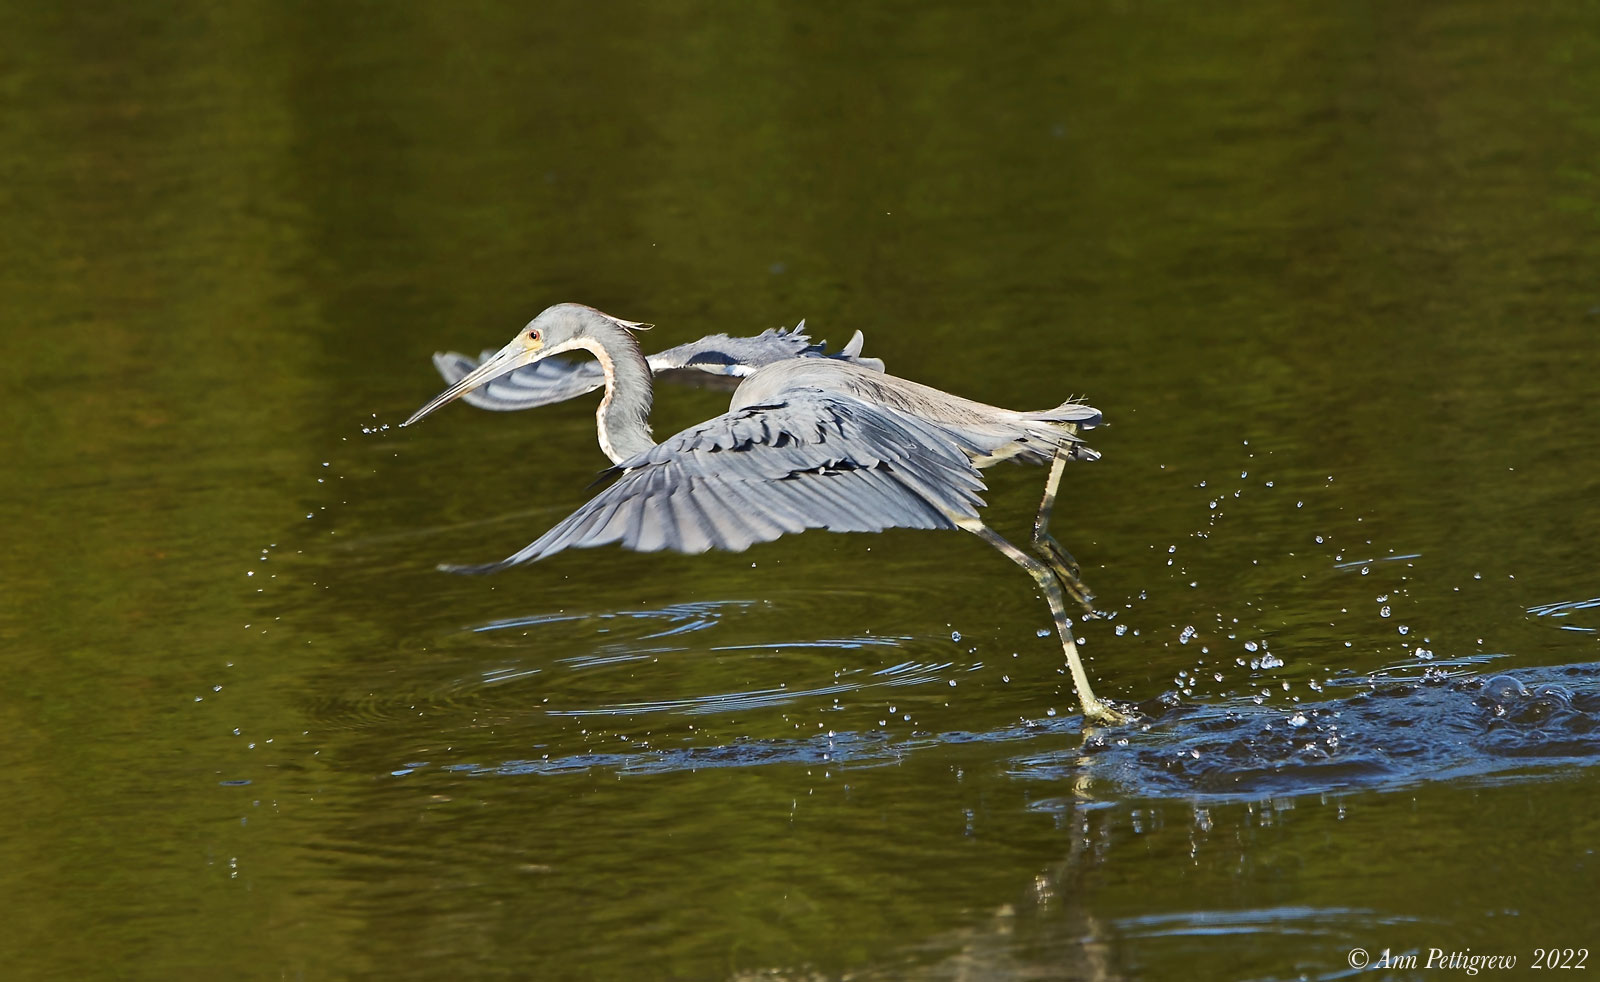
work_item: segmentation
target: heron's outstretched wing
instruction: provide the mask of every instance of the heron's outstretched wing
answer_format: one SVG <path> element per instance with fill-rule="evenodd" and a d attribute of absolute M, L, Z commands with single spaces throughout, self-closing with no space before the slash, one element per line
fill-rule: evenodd
<path fill-rule="evenodd" d="M 846 360 L 879 372 L 884 371 L 881 359 L 861 357 L 862 337 L 859 331 L 839 353 L 829 354 L 825 343 L 813 343 L 806 334 L 803 321 L 794 329 L 769 329 L 754 337 L 733 337 L 723 334 L 711 335 L 647 357 L 652 371 L 666 378 L 722 376 L 737 380 L 764 365 L 792 358 L 819 357 Z M 552 357 L 503 375 L 462 396 L 463 401 L 480 408 L 499 411 L 514 411 L 553 404 L 591 392 L 604 384 L 604 373 L 596 361 Z M 447 383 L 454 384 L 495 352 L 486 351 L 477 359 L 454 352 L 434 354 L 434 364 Z"/>
<path fill-rule="evenodd" d="M 814 357 L 848 361 L 881 372 L 884 367 L 880 359 L 860 357 L 864 339 L 859 330 L 838 353 L 828 353 L 826 342 L 812 342 L 805 332 L 805 320 L 792 329 L 769 329 L 754 337 L 733 337 L 722 334 L 713 335 L 666 350 L 647 358 L 654 373 L 677 369 L 688 369 L 712 374 L 743 377 L 768 364 L 793 358 Z"/>
<path fill-rule="evenodd" d="M 484 573 L 543 558 L 561 550 L 617 543 L 634 550 L 698 553 L 713 549 L 741 551 L 753 544 L 811 528 L 839 531 L 879 531 L 892 527 L 954 529 L 959 518 L 975 517 L 985 485 L 969 456 L 974 450 L 955 432 L 902 411 L 874 405 L 845 394 L 809 388 L 789 390 L 771 404 L 741 408 L 685 430 L 614 468 L 618 480 L 530 545 L 501 562 L 478 566 L 448 566 L 454 572 Z"/>

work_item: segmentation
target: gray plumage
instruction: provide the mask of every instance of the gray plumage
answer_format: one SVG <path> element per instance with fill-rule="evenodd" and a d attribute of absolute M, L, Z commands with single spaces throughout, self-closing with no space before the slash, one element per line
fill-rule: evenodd
<path fill-rule="evenodd" d="M 669 550 L 692 554 L 714 549 L 737 551 L 804 529 L 871 533 L 889 528 L 956 529 L 960 519 L 976 519 L 986 487 L 978 469 L 1003 459 L 1047 462 L 1064 445 L 1077 460 L 1095 457 L 1075 433 L 1101 421 L 1097 409 L 1072 403 L 1034 414 L 1000 410 L 899 378 L 840 363 L 788 361 L 759 369 L 736 391 L 730 411 L 621 460 L 607 472 L 618 480 L 522 551 L 493 564 L 448 567 L 455 572 L 488 573 L 567 550 L 615 543 L 637 551 Z"/>
<path fill-rule="evenodd" d="M 731 385 L 764 365 L 795 358 L 825 358 L 846 361 L 880 372 L 885 369 L 882 360 L 862 356 L 863 336 L 859 330 L 838 353 L 830 353 L 825 342 L 811 342 L 803 320 L 793 329 L 769 329 L 751 338 L 715 334 L 647 356 L 647 363 L 656 378 L 698 384 L 712 383 L 720 379 Z M 496 411 L 516 411 L 550 405 L 592 392 L 604 385 L 604 373 L 598 361 L 551 358 L 506 373 L 461 396 L 462 400 L 479 408 Z M 485 349 L 477 359 L 454 351 L 434 354 L 433 363 L 448 385 L 459 381 L 496 353 Z"/>
<path fill-rule="evenodd" d="M 861 533 L 891 528 L 964 529 L 984 539 L 1031 574 L 1047 597 L 1086 715 L 1108 720 L 1121 716 L 1094 697 L 1074 645 L 1061 587 L 1092 612 L 1074 560 L 1047 531 L 1062 466 L 1068 461 L 1096 459 L 1078 434 L 1102 421 L 1099 411 L 1074 400 L 1040 411 L 1015 411 L 979 403 L 844 359 L 793 357 L 760 366 L 743 378 L 727 412 L 656 443 L 649 430 L 653 366 L 641 353 L 628 323 L 574 303 L 543 311 L 509 343 L 412 415 L 406 426 L 484 383 L 560 352 L 583 349 L 595 354 L 605 391 L 597 412 L 597 437 L 615 466 L 605 473 L 616 481 L 528 546 L 501 561 L 483 565 L 442 567 L 455 572 L 488 573 L 571 549 L 616 544 L 638 551 L 737 551 L 809 528 Z M 979 470 L 1004 460 L 1051 464 L 1034 532 L 1034 557 L 1000 537 L 978 519 L 985 485 Z"/>

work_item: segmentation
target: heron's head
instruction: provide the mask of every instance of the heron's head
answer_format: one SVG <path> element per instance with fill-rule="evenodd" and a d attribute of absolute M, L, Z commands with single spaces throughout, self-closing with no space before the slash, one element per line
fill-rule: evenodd
<path fill-rule="evenodd" d="M 425 404 L 401 425 L 409 425 L 472 390 L 500 376 L 553 355 L 579 348 L 598 350 L 605 339 L 628 335 L 628 331 L 648 329 L 651 325 L 622 320 L 582 304 L 564 303 L 548 307 L 522 328 L 510 342 L 472 371 Z"/>

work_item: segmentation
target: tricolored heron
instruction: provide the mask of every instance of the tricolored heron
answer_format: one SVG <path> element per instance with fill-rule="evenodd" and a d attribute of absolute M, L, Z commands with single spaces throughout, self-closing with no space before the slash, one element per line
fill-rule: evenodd
<path fill-rule="evenodd" d="M 1100 423 L 1101 412 L 1073 399 L 1046 411 L 1017 411 L 990 406 L 843 360 L 797 357 L 773 362 L 747 375 L 732 396 L 730 411 L 656 443 L 651 434 L 652 370 L 632 333 L 642 326 L 579 304 L 559 304 L 539 313 L 511 341 L 415 412 L 405 426 L 499 376 L 566 351 L 586 350 L 597 358 L 606 391 L 597 410 L 599 444 L 614 463 L 615 482 L 528 546 L 495 564 L 441 567 L 454 572 L 487 573 L 547 557 L 563 550 L 615 543 L 637 551 L 669 550 L 692 554 L 714 549 L 737 551 L 812 527 L 843 532 L 892 528 L 965 529 L 987 542 L 1030 574 L 1045 595 L 1086 717 L 1116 722 L 1126 717 L 1095 696 L 1077 650 L 1062 587 L 1088 610 L 1089 594 L 1079 579 L 1076 562 L 1049 533 L 1049 521 L 1065 463 L 1097 458 L 1077 434 Z M 1051 465 L 1035 523 L 1032 555 L 992 531 L 977 515 L 985 485 L 979 470 L 1006 459 Z"/>

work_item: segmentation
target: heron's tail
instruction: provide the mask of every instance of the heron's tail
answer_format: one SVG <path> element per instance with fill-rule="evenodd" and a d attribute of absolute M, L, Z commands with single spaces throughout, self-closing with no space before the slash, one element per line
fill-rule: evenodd
<path fill-rule="evenodd" d="M 1103 417 L 1099 410 L 1076 399 L 1071 399 L 1052 409 L 1026 412 L 1021 414 L 1026 420 L 1072 424 L 1072 433 L 1094 428 L 1102 423 Z"/>
<path fill-rule="evenodd" d="M 1103 418 L 1100 411 L 1073 398 L 1052 409 L 1021 413 L 1022 417 L 1030 422 L 1047 424 L 1042 442 L 1070 446 L 1070 459 L 1087 461 L 1098 459 L 1100 454 L 1085 444 L 1080 432 L 1099 426 Z"/>

